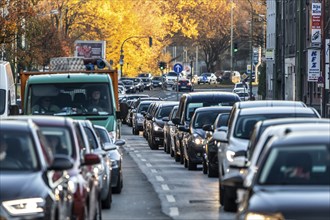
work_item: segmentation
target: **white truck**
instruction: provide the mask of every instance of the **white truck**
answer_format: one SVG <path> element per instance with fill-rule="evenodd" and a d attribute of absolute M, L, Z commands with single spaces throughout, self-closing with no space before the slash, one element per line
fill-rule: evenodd
<path fill-rule="evenodd" d="M 0 119 L 1 119 L 8 116 L 9 115 L 13 115 L 18 114 L 18 106 L 16 103 L 16 92 L 15 83 L 13 75 L 11 68 L 10 63 L 6 61 L 0 61 Z"/>

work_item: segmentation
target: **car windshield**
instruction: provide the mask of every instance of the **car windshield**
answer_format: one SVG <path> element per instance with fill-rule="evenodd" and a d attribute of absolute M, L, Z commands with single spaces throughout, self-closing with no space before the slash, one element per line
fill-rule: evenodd
<path fill-rule="evenodd" d="M 98 135 L 99 139 L 100 139 L 101 143 L 113 143 L 112 138 L 111 140 L 107 132 L 107 131 L 108 130 L 96 128 L 95 130 Z"/>
<path fill-rule="evenodd" d="M 108 84 L 104 83 L 54 83 L 50 84 L 39 84 L 31 85 L 28 93 L 31 93 L 31 98 L 27 104 L 27 114 L 40 115 L 56 115 L 60 116 L 73 115 L 110 115 L 114 114 L 113 110 L 113 102 L 111 102 L 111 96 Z"/>
<path fill-rule="evenodd" d="M 168 117 L 170 113 L 173 108 L 173 106 L 163 106 L 163 107 L 159 109 L 156 117 L 158 119 L 165 117 Z"/>
<path fill-rule="evenodd" d="M 36 151 L 35 146 L 35 142 L 32 140 L 31 135 L 25 132 L 9 131 L 5 130 L 1 130 L 0 135 L 0 139 L 1 149 L 6 149 L 5 154 L 1 153 L 0 160 L 0 173 L 3 171 L 31 171 L 39 169 L 39 160 Z"/>
<path fill-rule="evenodd" d="M 283 114 L 277 114 L 273 113 L 275 114 L 252 115 L 248 115 L 239 117 L 236 123 L 233 136 L 237 138 L 246 139 L 250 139 L 254 126 L 258 121 L 262 121 L 268 119 L 282 118 L 297 117 L 316 117 L 308 114 L 293 114 L 289 113 Z"/>
<path fill-rule="evenodd" d="M 153 80 L 157 80 L 161 81 L 162 77 L 153 77 L 152 81 Z"/>
<path fill-rule="evenodd" d="M 149 106 L 151 103 L 146 104 L 145 102 L 144 104 L 140 104 L 138 108 L 137 112 L 140 113 L 144 111 L 146 112 L 147 111 Z"/>
<path fill-rule="evenodd" d="M 73 146 L 73 141 L 72 141 L 70 133 L 68 129 L 64 127 L 54 127 L 56 126 L 50 127 L 43 127 L 42 125 L 41 129 L 43 134 L 47 139 L 50 144 L 51 148 L 52 148 L 53 154 L 63 154 L 69 156 L 73 158 L 75 157 L 75 149 Z"/>
<path fill-rule="evenodd" d="M 205 125 L 209 124 L 213 124 L 218 114 L 218 112 L 212 111 L 213 112 L 206 111 L 204 112 L 200 112 L 196 113 L 194 122 L 193 123 L 193 128 L 201 128 Z"/>
<path fill-rule="evenodd" d="M 222 126 L 227 126 L 229 118 L 229 114 L 221 114 L 220 116 L 219 114 L 219 118 L 221 115 L 221 119 L 217 120 L 216 128 L 218 128 Z"/>
<path fill-rule="evenodd" d="M 258 177 L 258 183 L 264 185 L 330 185 L 329 171 L 330 163 L 330 151 L 329 146 L 323 145 L 308 145 L 304 146 L 282 146 L 272 149 L 265 159 L 263 164 L 260 167 L 260 174 Z"/>
<path fill-rule="evenodd" d="M 170 72 L 166 75 L 169 76 L 173 76 L 177 77 L 179 75 L 175 72 Z"/>

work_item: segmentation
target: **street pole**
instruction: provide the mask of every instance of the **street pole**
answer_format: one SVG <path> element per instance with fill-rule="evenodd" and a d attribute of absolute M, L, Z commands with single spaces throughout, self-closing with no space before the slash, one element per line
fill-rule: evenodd
<path fill-rule="evenodd" d="M 250 92 L 249 90 L 250 95 L 250 99 L 251 101 L 253 96 L 252 89 L 252 80 L 253 64 L 253 12 L 254 14 L 253 10 L 253 6 L 251 0 L 248 0 L 248 1 L 250 5 L 251 18 L 250 27 L 250 66 L 251 64 L 250 73 L 250 79 L 249 86 Z"/>
<path fill-rule="evenodd" d="M 233 71 L 233 0 L 231 0 L 231 33 L 230 37 L 231 41 L 231 54 L 230 52 L 231 56 L 231 75 Z"/>
<path fill-rule="evenodd" d="M 149 45 L 150 43 L 150 38 L 152 37 L 148 36 L 147 36 L 133 36 L 129 37 L 123 41 L 122 45 L 121 43 L 120 58 L 120 74 L 122 78 L 123 74 L 123 71 L 122 73 L 124 61 L 123 47 L 125 42 L 133 38 L 146 38 L 148 37 L 149 39 Z M 150 46 L 151 48 L 151 45 Z"/>

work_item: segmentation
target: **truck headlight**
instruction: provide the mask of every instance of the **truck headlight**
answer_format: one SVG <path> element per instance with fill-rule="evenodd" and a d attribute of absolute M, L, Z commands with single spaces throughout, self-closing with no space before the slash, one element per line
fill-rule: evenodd
<path fill-rule="evenodd" d="M 45 203 L 44 199 L 40 198 L 29 198 L 27 199 L 20 199 L 16 200 L 4 201 L 3 204 L 4 208 L 12 215 L 25 215 L 29 214 L 40 213 L 44 212 L 44 207 Z"/>

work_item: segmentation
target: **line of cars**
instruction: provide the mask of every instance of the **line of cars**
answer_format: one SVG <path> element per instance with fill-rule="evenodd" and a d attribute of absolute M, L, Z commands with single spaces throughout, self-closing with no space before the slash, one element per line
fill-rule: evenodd
<path fill-rule="evenodd" d="M 163 145 L 164 151 L 190 170 L 196 170 L 197 166 L 202 164 L 203 173 L 211 177 L 217 177 L 219 185 L 219 202 L 225 211 L 237 212 L 237 219 L 328 219 L 330 211 L 330 120 L 321 118 L 318 112 L 301 101 L 265 100 L 242 102 L 239 96 L 234 93 L 221 93 L 196 92 L 183 94 L 179 103 L 175 103 L 160 101 L 149 101 L 138 113 L 139 129 L 133 128 L 133 134 L 138 134 L 141 130 L 151 149 L 155 150 Z M 162 118 L 157 116 L 165 103 L 172 106 L 170 111 Z"/>
<path fill-rule="evenodd" d="M 94 126 L 89 120 L 75 120 L 70 118 L 57 116 L 12 116 L 0 120 L 0 171 L 1 186 L 0 191 L 0 217 L 4 219 L 14 219 L 18 218 L 31 219 L 102 219 L 102 208 L 111 209 L 112 193 L 120 193 L 123 184 L 121 167 L 122 157 L 117 146 L 125 144 L 123 140 L 113 141 L 104 127 L 100 126 Z"/>

